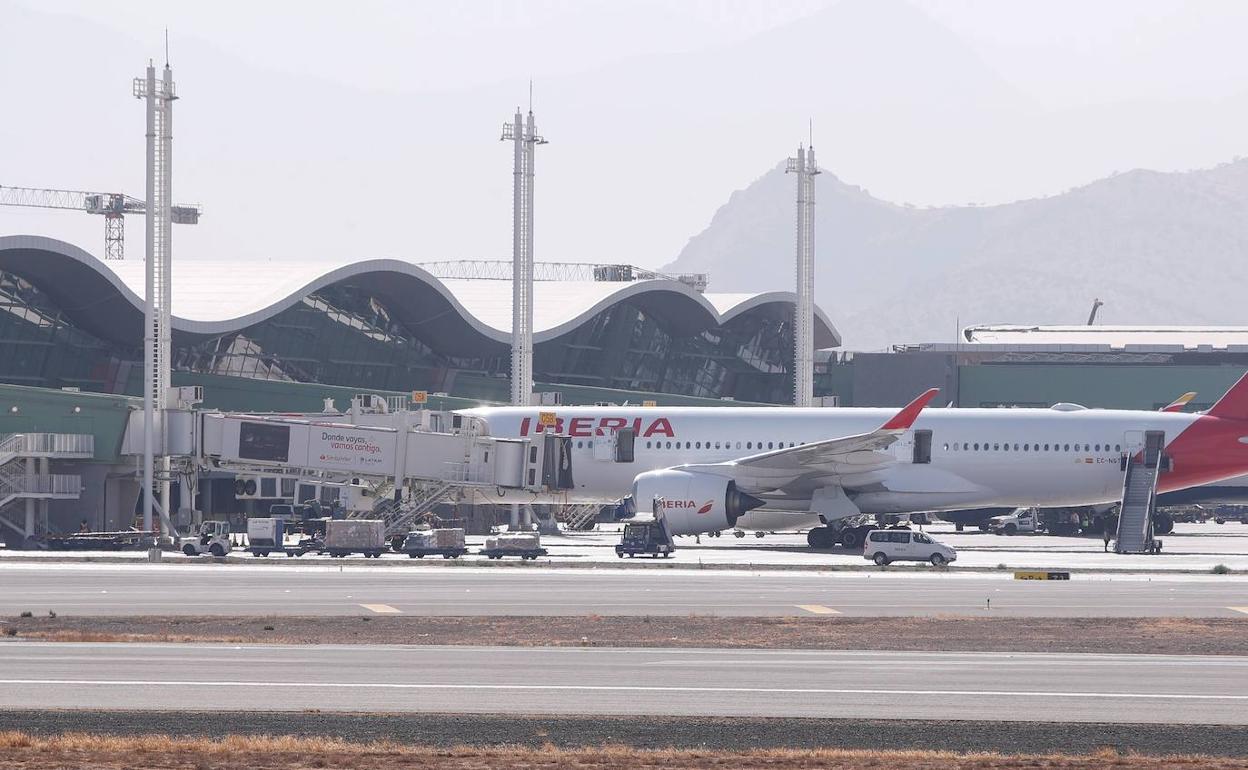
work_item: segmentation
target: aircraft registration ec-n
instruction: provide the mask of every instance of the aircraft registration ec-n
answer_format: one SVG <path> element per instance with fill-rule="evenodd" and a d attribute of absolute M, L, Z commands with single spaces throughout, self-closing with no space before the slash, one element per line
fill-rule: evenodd
<path fill-rule="evenodd" d="M 570 482 L 555 501 L 512 492 L 499 502 L 609 503 L 619 501 L 645 511 L 657 500 L 671 534 L 698 534 L 730 528 L 781 529 L 826 524 L 860 514 L 897 514 L 989 507 L 1059 507 L 1110 504 L 1121 500 L 1126 460 L 1149 446 L 1164 452 L 1169 461 L 1157 480 L 1158 494 L 1248 474 L 1248 378 L 1245 374 L 1207 412 L 1108 410 L 1060 403 L 1050 408 L 925 408 L 939 391 L 932 388 L 900 410 L 869 408 L 693 407 L 559 407 L 543 421 L 540 407 L 484 407 L 462 411 L 483 421 L 493 437 L 520 438 L 551 430 L 564 436 Z"/>

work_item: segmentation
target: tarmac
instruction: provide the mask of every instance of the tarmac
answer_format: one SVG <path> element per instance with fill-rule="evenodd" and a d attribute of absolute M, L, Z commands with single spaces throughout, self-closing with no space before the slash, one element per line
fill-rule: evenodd
<path fill-rule="evenodd" d="M 1210 522 L 1198 524 L 1177 524 L 1173 533 L 1162 536 L 1163 553 L 1155 555 L 1122 555 L 1105 552 L 1102 539 L 1095 537 L 1056 537 L 1043 534 L 1004 536 L 969 530 L 959 533 L 950 524 L 925 525 L 924 531 L 958 550 L 951 570 L 1044 569 L 1109 572 L 1179 572 L 1208 573 L 1217 565 L 1248 574 L 1248 525 L 1233 523 L 1220 525 Z M 567 567 L 644 566 L 676 566 L 731 569 L 874 569 L 859 551 L 839 548 L 816 552 L 808 547 L 804 533 L 769 533 L 760 539 L 750 532 L 738 539 L 730 532 L 718 537 L 677 537 L 677 551 L 671 559 L 618 559 L 613 546 L 619 542 L 621 525 L 609 524 L 595 531 L 543 536 L 542 544 L 550 554 L 539 563 Z M 146 562 L 146 552 L 0 551 L 0 563 L 24 561 L 87 561 Z M 474 553 L 483 545 L 483 537 L 468 537 L 468 546 L 473 553 L 455 561 L 503 566 Z M 442 559 L 413 560 L 402 554 L 383 554 L 381 562 L 425 565 L 442 564 Z M 226 557 L 228 561 L 283 562 L 290 557 L 272 556 L 260 560 L 239 549 Z M 165 553 L 164 562 L 205 561 L 209 557 L 187 557 L 179 553 Z M 330 557 L 310 554 L 297 559 L 301 562 L 331 562 Z M 894 568 L 906 568 L 906 563 L 897 563 Z"/>
<path fill-rule="evenodd" d="M 349 646 L 240 646 L 193 644 L 64 644 L 15 641 L 0 643 L 0 709 L 95 709 L 291 711 L 443 712 L 533 714 L 861 718 L 1248 725 L 1248 657 L 996 653 L 870 652 L 692 649 Z"/>
<path fill-rule="evenodd" d="M 1241 617 L 1248 623 L 1248 575 L 1076 574 L 1068 581 L 1021 581 L 1008 573 L 962 573 L 947 570 L 897 571 L 889 568 L 850 572 L 653 569 L 504 569 L 466 566 L 446 569 L 386 568 L 367 564 L 312 563 L 294 559 L 276 564 L 128 564 L 0 562 L 0 617 L 28 611 L 38 615 L 220 615 L 224 616 L 404 614 L 422 616 L 565 615 L 635 615 L 793 616 L 808 615 L 887 616 L 968 615 L 990 617 Z"/>

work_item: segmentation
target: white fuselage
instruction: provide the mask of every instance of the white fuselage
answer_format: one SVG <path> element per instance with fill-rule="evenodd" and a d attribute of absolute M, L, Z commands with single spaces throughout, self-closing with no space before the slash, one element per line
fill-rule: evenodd
<path fill-rule="evenodd" d="M 1091 409 L 927 409 L 887 452 L 897 460 L 848 492 L 863 513 L 905 513 L 979 507 L 1053 507 L 1117 502 L 1122 490 L 1121 454 L 1141 450 L 1144 431 L 1164 431 L 1167 445 L 1200 416 L 1195 414 Z M 574 488 L 558 495 L 560 501 L 609 503 L 627 494 L 637 473 L 689 464 L 722 463 L 784 447 L 873 432 L 897 412 L 891 409 L 861 408 L 818 409 L 711 407 L 557 407 L 555 432 L 572 438 Z M 501 407 L 464 410 L 486 422 L 491 436 L 523 437 L 537 434 L 540 408 Z M 636 433 L 633 462 L 618 462 L 606 451 L 595 452 L 594 442 L 608 441 L 613 428 L 632 427 Z M 768 497 L 766 506 L 749 514 L 759 520 L 770 511 L 809 511 L 808 496 Z M 914 463 L 914 432 L 931 430 L 930 463 Z M 522 499 L 542 502 L 528 494 Z"/>

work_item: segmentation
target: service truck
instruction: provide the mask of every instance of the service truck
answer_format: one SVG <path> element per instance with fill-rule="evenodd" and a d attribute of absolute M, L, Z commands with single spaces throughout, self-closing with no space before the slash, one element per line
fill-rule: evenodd
<path fill-rule="evenodd" d="M 1004 535 L 1013 535 L 1023 533 L 1034 533 L 1040 531 L 1041 524 L 1035 508 L 1016 509 L 1013 513 L 992 517 L 989 521 L 989 530 L 995 534 Z"/>
<path fill-rule="evenodd" d="M 615 546 L 616 555 L 622 559 L 626 555 L 631 558 L 639 554 L 667 558 L 675 549 L 672 541 L 661 519 L 647 522 L 634 522 L 626 524 L 620 543 Z"/>

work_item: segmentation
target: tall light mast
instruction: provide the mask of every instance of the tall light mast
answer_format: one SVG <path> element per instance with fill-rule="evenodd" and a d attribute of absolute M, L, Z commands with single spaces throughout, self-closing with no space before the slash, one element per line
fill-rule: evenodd
<path fill-rule="evenodd" d="M 134 78 L 133 95 L 146 101 L 146 296 L 144 326 L 144 410 L 143 523 L 145 531 L 153 531 L 154 490 L 155 480 L 159 477 L 160 499 L 159 511 L 162 535 L 171 535 L 169 481 L 169 458 L 163 454 L 163 434 L 157 435 L 157 414 L 163 426 L 170 380 L 171 288 L 171 208 L 172 104 L 177 97 L 171 69 L 167 61 L 159 80 L 154 66 L 149 62 L 145 78 Z M 160 458 L 156 458 L 158 439 L 161 445 Z"/>
<path fill-rule="evenodd" d="M 814 349 L 813 332 L 813 300 L 814 274 L 812 237 L 813 231 L 814 177 L 819 173 L 812 144 L 808 149 L 799 145 L 798 155 L 787 160 L 786 173 L 796 173 L 796 292 L 794 350 L 794 405 L 802 407 L 813 406 Z"/>
<path fill-rule="evenodd" d="M 513 122 L 503 124 L 502 140 L 512 140 L 514 149 L 513 192 L 513 296 L 511 366 L 511 405 L 526 406 L 530 404 L 533 387 L 533 264 L 533 198 L 535 146 L 548 142 L 536 132 L 533 110 L 529 110 L 526 121 L 518 107 Z"/>

